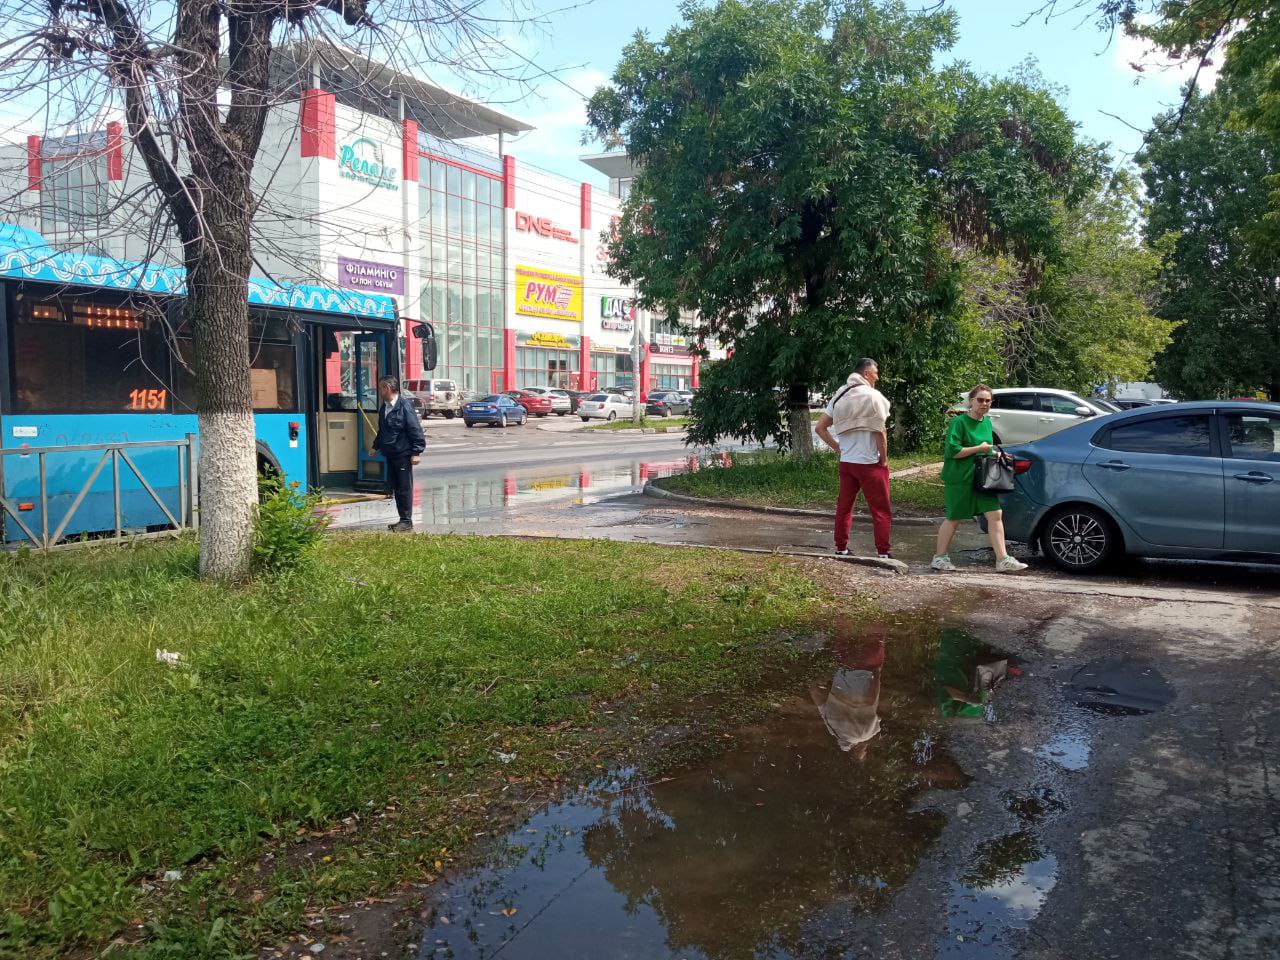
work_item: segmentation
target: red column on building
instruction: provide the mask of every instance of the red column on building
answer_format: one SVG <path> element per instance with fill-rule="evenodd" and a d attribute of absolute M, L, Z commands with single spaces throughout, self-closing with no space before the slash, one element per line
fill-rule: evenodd
<path fill-rule="evenodd" d="M 516 204 L 515 198 L 516 158 L 510 154 L 503 156 L 504 208 L 509 209 L 514 209 Z"/>
<path fill-rule="evenodd" d="M 584 336 L 581 338 L 579 364 L 580 369 L 579 380 L 579 390 L 594 390 L 594 385 L 591 381 L 592 370 L 591 355 L 591 343 L 590 338 Z"/>
<path fill-rule="evenodd" d="M 107 142 L 107 176 L 109 181 L 123 181 L 123 141 L 121 124 L 116 121 L 111 121 L 106 124 Z"/>
<path fill-rule="evenodd" d="M 28 190 L 37 191 L 41 189 L 41 137 L 37 135 L 29 135 L 27 139 L 27 164 Z"/>
<path fill-rule="evenodd" d="M 512 329 L 505 329 L 504 334 L 504 353 L 503 390 L 515 389 L 516 381 L 516 331 Z"/>
<path fill-rule="evenodd" d="M 647 401 L 647 394 L 649 390 L 650 378 L 650 348 L 649 344 L 641 344 L 641 367 L 639 373 L 639 378 L 640 400 L 643 402 Z"/>
<path fill-rule="evenodd" d="M 691 389 L 697 389 L 700 384 L 700 358 L 695 356 L 692 361 L 691 380 Z"/>
<path fill-rule="evenodd" d="M 590 230 L 592 218 L 591 213 L 592 191 L 591 185 L 585 182 L 580 184 L 580 224 L 582 230 Z"/>
<path fill-rule="evenodd" d="M 313 157 L 336 158 L 335 95 L 319 89 L 304 90 L 301 99 L 301 153 L 302 158 Z"/>
<path fill-rule="evenodd" d="M 404 181 L 415 182 L 419 181 L 419 161 L 420 153 L 418 143 L 419 126 L 417 122 L 411 119 L 404 119 L 402 123 L 402 177 Z"/>

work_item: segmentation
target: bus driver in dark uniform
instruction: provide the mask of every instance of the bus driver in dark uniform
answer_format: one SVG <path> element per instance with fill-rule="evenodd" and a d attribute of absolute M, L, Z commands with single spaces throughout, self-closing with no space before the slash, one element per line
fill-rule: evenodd
<path fill-rule="evenodd" d="M 378 392 L 382 402 L 379 409 L 377 434 L 372 445 L 373 450 L 382 454 L 386 462 L 388 484 L 395 501 L 399 519 L 387 528 L 393 532 L 412 531 L 413 466 L 419 463 L 420 455 L 425 448 L 425 437 L 419 418 L 411 403 L 400 396 L 398 379 L 392 375 L 379 379 Z"/>

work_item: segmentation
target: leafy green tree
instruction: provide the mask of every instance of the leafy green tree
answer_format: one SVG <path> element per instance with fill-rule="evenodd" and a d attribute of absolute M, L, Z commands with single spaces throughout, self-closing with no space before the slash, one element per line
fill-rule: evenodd
<path fill-rule="evenodd" d="M 1204 96 L 1192 94 L 1179 124 L 1174 111 L 1158 118 L 1148 145 L 1138 156 L 1149 199 L 1147 239 L 1168 243 L 1172 250 L 1158 312 L 1163 318 L 1180 323 L 1156 364 L 1158 379 L 1176 395 L 1192 398 L 1222 396 L 1264 388 L 1273 400 L 1280 399 L 1280 259 L 1274 245 L 1259 239 L 1259 213 L 1267 206 L 1267 179 L 1280 171 L 1273 142 L 1266 134 L 1232 127 L 1229 121 L 1236 103 L 1230 88 Z"/>
<path fill-rule="evenodd" d="M 1026 384 L 1042 383 L 1084 391 L 1100 383 L 1143 380 L 1150 375 L 1155 356 L 1168 344 L 1175 323 L 1152 313 L 1159 296 L 1162 255 L 1140 239 L 1141 215 L 1137 186 L 1131 177 L 1121 172 L 1074 208 L 1059 210 L 1060 252 L 1046 267 L 1043 279 L 1030 300 L 1044 308 L 1014 339 L 1029 342 L 1025 361 L 1011 370 L 1009 380 Z"/>
<path fill-rule="evenodd" d="M 618 139 L 640 167 L 612 247 L 617 276 L 637 287 L 642 304 L 675 319 L 682 310 L 697 315 L 695 336 L 732 345 L 733 356 L 707 375 L 690 439 L 701 442 L 728 435 L 775 439 L 803 457 L 812 451 L 807 402 L 810 386 L 840 383 L 858 356 L 892 352 L 904 365 L 896 370 L 880 358 L 900 415 L 916 406 L 908 398 L 948 343 L 963 343 L 966 326 L 959 321 L 965 251 L 991 251 L 1028 263 L 1054 250 L 1054 205 L 1079 198 L 1094 175 L 1097 156 L 1076 142 L 1073 126 L 1049 92 L 1025 81 L 982 78 L 963 65 L 936 68 L 934 56 L 953 44 L 957 18 L 950 12 L 912 13 L 898 0 L 878 5 L 867 0 L 725 0 L 713 6 L 683 5 L 683 21 L 659 43 L 638 35 L 626 49 L 610 85 L 597 90 L 589 105 L 589 120 L 600 140 Z M 772 395 L 785 389 L 786 422 Z"/>

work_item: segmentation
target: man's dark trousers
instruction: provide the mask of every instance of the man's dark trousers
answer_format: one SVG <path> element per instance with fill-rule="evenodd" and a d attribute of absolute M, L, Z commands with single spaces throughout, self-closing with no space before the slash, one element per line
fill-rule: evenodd
<path fill-rule="evenodd" d="M 386 455 L 388 485 L 394 497 L 400 523 L 412 523 L 413 475 L 412 457 L 408 455 Z"/>

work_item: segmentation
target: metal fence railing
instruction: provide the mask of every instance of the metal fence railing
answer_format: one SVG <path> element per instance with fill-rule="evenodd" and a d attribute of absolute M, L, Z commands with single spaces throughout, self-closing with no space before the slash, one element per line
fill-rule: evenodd
<path fill-rule="evenodd" d="M 142 535 L 166 535 L 198 527 L 198 437 L 190 432 L 183 439 L 38 447 L 0 448 L 0 546 L 24 544 L 44 550 L 91 538 L 96 542 L 121 540 Z M 148 469 L 156 472 L 149 478 L 134 457 L 145 451 Z M 13 458 L 21 458 L 20 478 L 14 479 Z M 51 490 L 50 461 L 54 461 L 57 489 Z M 155 455 L 166 448 L 174 451 L 174 460 Z M 95 487 L 106 470 L 111 481 Z M 126 491 L 129 474 L 138 482 Z M 129 519 L 145 513 L 145 524 Z M 66 461 L 71 455 L 77 458 L 71 465 Z M 83 509 L 91 498 L 93 509 Z M 31 460 L 37 457 L 32 477 Z M 6 483 L 6 466 L 10 466 L 9 479 Z M 132 505 L 124 504 L 127 495 Z"/>

